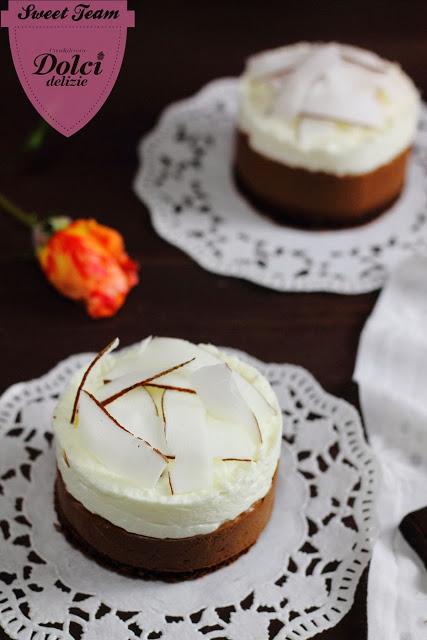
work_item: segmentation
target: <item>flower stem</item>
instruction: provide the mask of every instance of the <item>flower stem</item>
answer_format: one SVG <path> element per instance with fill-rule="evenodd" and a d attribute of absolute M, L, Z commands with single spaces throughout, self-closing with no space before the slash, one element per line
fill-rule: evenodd
<path fill-rule="evenodd" d="M 46 121 L 42 120 L 35 130 L 34 129 L 28 137 L 25 142 L 24 149 L 27 152 L 33 153 L 39 151 L 43 145 L 49 131 L 49 126 Z"/>
<path fill-rule="evenodd" d="M 32 228 L 37 224 L 38 220 L 36 214 L 29 213 L 23 210 L 13 203 L 0 192 L 0 208 L 7 213 L 22 223 L 31 228 Z"/>

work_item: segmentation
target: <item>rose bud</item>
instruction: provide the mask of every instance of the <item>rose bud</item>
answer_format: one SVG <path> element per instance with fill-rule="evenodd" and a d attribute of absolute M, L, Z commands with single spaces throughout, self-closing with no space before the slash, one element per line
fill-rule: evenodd
<path fill-rule="evenodd" d="M 34 228 L 34 240 L 37 258 L 44 273 L 51 284 L 64 295 L 74 300 L 83 301 L 91 318 L 111 317 L 122 307 L 130 290 L 138 283 L 138 266 L 126 253 L 122 236 L 115 229 L 99 224 L 93 219 L 81 219 L 73 221 L 67 218 L 54 217 L 45 222 L 36 224 Z"/>
<path fill-rule="evenodd" d="M 50 283 L 64 295 L 74 300 L 83 301 L 91 318 L 112 317 L 123 305 L 129 292 L 138 282 L 138 265 L 130 259 L 125 250 L 123 238 L 115 229 L 99 224 L 93 219 L 81 219 L 73 221 L 66 217 L 52 217 L 41 221 L 36 214 L 24 211 L 0 192 L 0 208 L 19 222 L 32 229 L 36 255 L 42 269 Z"/>

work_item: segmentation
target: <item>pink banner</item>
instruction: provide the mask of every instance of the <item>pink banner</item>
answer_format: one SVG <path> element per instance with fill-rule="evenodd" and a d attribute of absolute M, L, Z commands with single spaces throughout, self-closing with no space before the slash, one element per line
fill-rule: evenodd
<path fill-rule="evenodd" d="M 33 106 L 50 125 L 67 137 L 77 132 L 95 116 L 107 99 L 117 79 L 123 60 L 127 36 L 127 29 L 134 26 L 134 12 L 127 9 L 127 0 L 93 0 L 79 3 L 61 0 L 40 0 L 36 2 L 24 2 L 20 0 L 9 0 L 9 10 L 1 12 L 1 26 L 8 28 L 10 44 L 14 63 L 20 82 Z"/>

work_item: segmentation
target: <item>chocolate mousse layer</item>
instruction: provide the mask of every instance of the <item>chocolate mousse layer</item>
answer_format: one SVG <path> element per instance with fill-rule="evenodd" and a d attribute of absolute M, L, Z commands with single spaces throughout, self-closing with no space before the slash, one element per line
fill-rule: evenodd
<path fill-rule="evenodd" d="M 73 544 L 102 564 L 119 572 L 137 577 L 170 580 L 191 579 L 209 572 L 233 561 L 253 545 L 269 521 L 273 507 L 277 472 L 273 479 L 271 488 L 265 497 L 255 503 L 251 508 L 234 519 L 223 524 L 212 533 L 179 539 L 159 539 L 130 533 L 88 510 L 68 492 L 61 475 L 58 470 L 55 488 L 55 505 L 59 521 L 66 536 Z"/>
<path fill-rule="evenodd" d="M 404 184 L 407 162 L 411 149 L 407 149 L 389 163 L 367 174 L 338 176 L 322 172 L 315 172 L 299 168 L 294 168 L 268 158 L 251 147 L 248 136 L 239 130 L 237 134 L 235 165 L 237 181 L 243 192 L 262 210 L 293 224 L 309 226 L 349 226 L 359 224 L 373 218 L 385 210 L 399 195 Z"/>

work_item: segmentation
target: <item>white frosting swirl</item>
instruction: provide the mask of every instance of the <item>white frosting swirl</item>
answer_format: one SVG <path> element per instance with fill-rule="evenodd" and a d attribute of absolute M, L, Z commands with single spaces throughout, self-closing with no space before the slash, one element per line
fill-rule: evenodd
<path fill-rule="evenodd" d="M 340 176 L 368 173 L 390 162 L 413 143 L 420 109 L 420 97 L 412 81 L 397 64 L 385 61 L 369 51 L 344 45 L 300 43 L 259 54 L 249 60 L 239 88 L 240 102 L 238 127 L 249 136 L 250 144 L 255 150 L 271 159 L 295 168 L 324 172 Z"/>
<path fill-rule="evenodd" d="M 70 417 L 77 388 L 82 377 L 82 371 L 75 376 L 61 398 L 55 412 L 54 423 L 57 451 L 57 464 L 69 493 L 93 513 L 132 533 L 160 538 L 182 538 L 212 532 L 226 521 L 235 518 L 268 493 L 280 454 L 282 423 L 281 412 L 274 393 L 266 379 L 254 368 L 235 357 L 226 355 L 210 345 L 198 345 L 204 352 L 212 354 L 246 379 L 267 401 L 275 410 L 275 414 L 260 423 L 263 441 L 254 462 L 232 462 L 215 459 L 212 487 L 195 492 L 171 495 L 167 474 L 163 475 L 153 489 L 143 489 L 133 484 L 127 479 L 115 475 L 84 448 L 79 435 L 79 429 L 70 424 Z M 105 358 L 105 362 L 91 381 L 91 390 L 95 395 L 112 369 L 123 371 L 132 370 L 140 346 L 136 346 Z"/>

